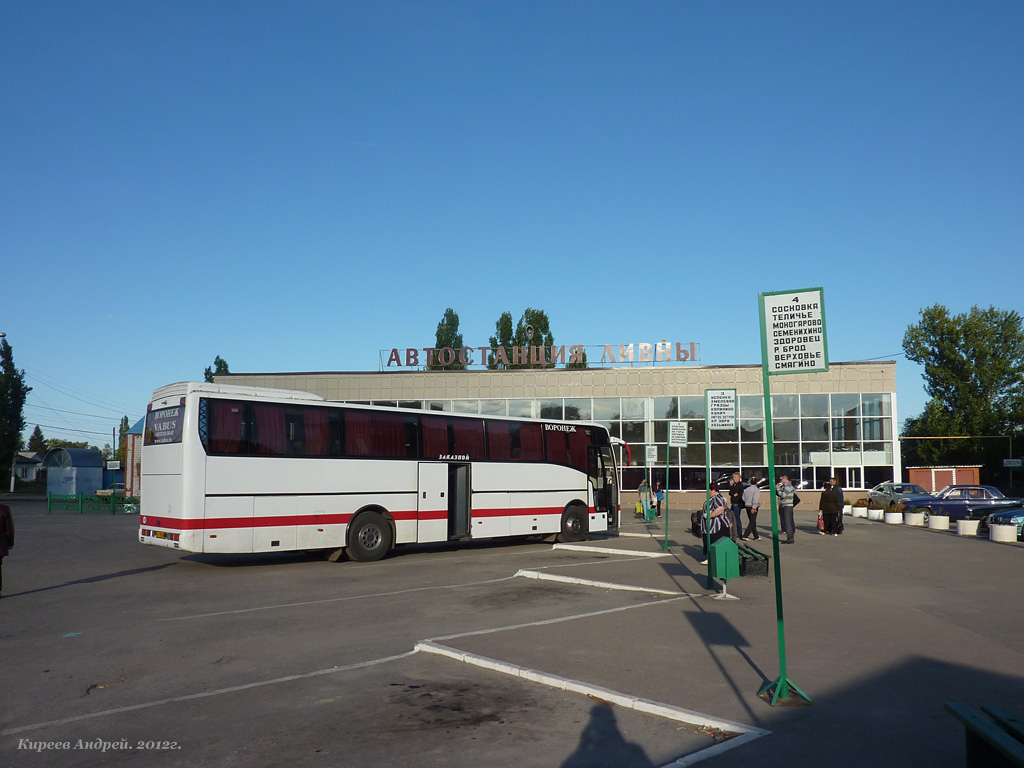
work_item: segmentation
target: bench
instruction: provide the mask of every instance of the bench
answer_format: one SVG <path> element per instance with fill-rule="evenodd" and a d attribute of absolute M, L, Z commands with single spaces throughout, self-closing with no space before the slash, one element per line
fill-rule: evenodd
<path fill-rule="evenodd" d="M 1013 766 L 1024 766 L 1024 723 L 1009 711 L 1002 707 L 986 705 L 981 707 L 983 714 L 960 702 L 945 702 L 944 709 L 965 726 L 966 750 L 966 768 L 1009 768 Z"/>
<path fill-rule="evenodd" d="M 740 573 L 741 576 L 753 575 L 759 575 L 768 576 L 768 572 L 769 556 L 764 554 L 750 546 L 737 542 L 738 546 Z"/>

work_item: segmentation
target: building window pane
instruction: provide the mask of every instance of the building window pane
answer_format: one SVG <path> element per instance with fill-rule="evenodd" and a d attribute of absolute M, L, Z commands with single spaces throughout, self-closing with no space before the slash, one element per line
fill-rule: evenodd
<path fill-rule="evenodd" d="M 565 399 L 565 420 L 591 420 L 593 417 L 591 403 L 590 399 L 581 398 Z"/>
<path fill-rule="evenodd" d="M 713 465 L 728 465 L 734 467 L 739 465 L 739 444 L 717 444 L 712 443 L 711 450 L 711 461 Z"/>
<path fill-rule="evenodd" d="M 726 430 L 717 430 L 713 429 L 711 432 L 711 440 L 712 444 L 722 442 L 728 442 L 734 443 L 739 441 L 738 429 Z"/>
<path fill-rule="evenodd" d="M 619 400 L 618 398 L 595 398 L 593 401 L 593 418 L 596 420 L 618 420 L 621 414 Z"/>
<path fill-rule="evenodd" d="M 680 418 L 690 418 L 703 419 L 705 416 L 705 398 L 700 396 L 679 397 L 679 414 Z"/>
<path fill-rule="evenodd" d="M 832 418 L 832 439 L 836 441 L 856 441 L 860 439 L 860 434 L 861 419 L 851 417 L 849 418 Z"/>
<path fill-rule="evenodd" d="M 887 394 L 866 394 L 862 395 L 862 415 L 867 416 L 891 416 L 891 395 Z"/>
<path fill-rule="evenodd" d="M 646 443 L 645 426 L 646 422 L 640 421 L 622 421 L 622 439 L 630 443 Z"/>
<path fill-rule="evenodd" d="M 686 447 L 679 449 L 682 453 L 682 464 L 690 466 L 705 466 L 706 462 L 705 448 L 704 444 L 691 444 Z"/>
<path fill-rule="evenodd" d="M 533 418 L 533 400 L 508 400 L 508 415 L 511 416 Z"/>
<path fill-rule="evenodd" d="M 830 438 L 829 432 L 830 420 L 826 418 L 814 418 L 810 419 L 801 419 L 802 439 L 805 441 L 828 441 Z"/>
<path fill-rule="evenodd" d="M 705 432 L 705 422 L 702 420 L 692 420 L 688 422 L 688 442 L 698 442 L 702 443 L 706 441 Z"/>
<path fill-rule="evenodd" d="M 773 395 L 771 399 L 772 401 L 772 412 L 773 418 L 786 418 L 797 417 L 799 414 L 799 395 Z"/>
<path fill-rule="evenodd" d="M 870 440 L 890 440 L 892 437 L 892 423 L 890 418 L 866 418 L 863 422 L 863 438 L 865 441 Z"/>
<path fill-rule="evenodd" d="M 644 419 L 647 415 L 647 398 L 622 398 L 622 419 Z"/>
<path fill-rule="evenodd" d="M 474 414 L 479 413 L 479 401 L 475 400 L 453 400 L 452 407 L 453 412 L 461 413 Z"/>
<path fill-rule="evenodd" d="M 848 416 L 855 417 L 860 415 L 860 395 L 854 394 L 833 394 L 831 402 L 831 416 Z"/>
<path fill-rule="evenodd" d="M 777 443 L 774 445 L 775 457 L 775 463 L 777 466 L 782 465 L 795 466 L 800 463 L 799 443 Z"/>
<path fill-rule="evenodd" d="M 557 400 L 543 400 L 539 401 L 540 413 L 540 418 L 545 419 L 563 420 L 563 407 L 561 399 Z"/>
<path fill-rule="evenodd" d="M 740 435 L 741 441 L 746 443 L 753 442 L 765 442 L 765 430 L 763 421 L 754 419 L 740 421 Z"/>
<path fill-rule="evenodd" d="M 674 419 L 678 418 L 679 411 L 678 406 L 678 401 L 676 397 L 655 397 L 653 400 L 653 411 L 652 418 L 657 419 Z"/>
<path fill-rule="evenodd" d="M 807 465 L 814 465 L 831 466 L 831 459 L 828 443 L 802 443 L 802 459 L 801 463 Z"/>
<path fill-rule="evenodd" d="M 829 399 L 827 394 L 805 394 L 800 396 L 801 404 L 801 415 L 805 417 L 824 417 L 829 415 Z"/>
<path fill-rule="evenodd" d="M 773 438 L 777 441 L 795 441 L 799 440 L 799 420 L 795 419 L 773 419 L 772 425 L 773 427 Z"/>
<path fill-rule="evenodd" d="M 765 444 L 743 444 L 741 447 L 741 462 L 744 467 L 757 466 L 759 467 L 767 463 L 766 448 Z"/>
<path fill-rule="evenodd" d="M 505 400 L 480 400 L 480 414 L 490 415 L 507 416 L 507 405 Z"/>
<path fill-rule="evenodd" d="M 741 395 L 739 399 L 739 404 L 740 416 L 744 418 L 763 418 L 764 414 L 764 401 L 762 396 L 758 395 Z"/>

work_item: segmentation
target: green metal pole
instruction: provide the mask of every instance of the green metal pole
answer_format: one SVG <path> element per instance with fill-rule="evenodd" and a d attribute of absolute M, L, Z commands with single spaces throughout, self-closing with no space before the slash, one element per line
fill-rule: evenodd
<path fill-rule="evenodd" d="M 780 697 L 785 701 L 789 701 L 791 688 L 810 703 L 810 698 L 789 680 L 787 671 L 780 554 L 778 502 L 776 492 L 776 474 L 771 406 L 770 376 L 768 372 L 767 346 L 765 333 L 763 303 L 761 317 L 762 331 L 762 362 L 766 441 L 768 456 L 770 505 L 771 509 L 778 638 L 780 674 L 778 678 L 759 689 L 759 696 L 771 691 L 770 705 L 775 706 Z"/>
<path fill-rule="evenodd" d="M 713 586 L 712 570 L 710 560 L 710 510 L 709 506 L 710 496 L 710 470 L 711 466 L 710 451 L 710 433 L 708 417 L 707 398 L 707 393 L 705 390 L 705 435 L 706 457 L 706 499 L 703 512 L 705 523 L 705 544 L 707 555 L 707 573 L 706 588 L 710 590 Z"/>
<path fill-rule="evenodd" d="M 669 500 L 669 477 L 670 467 L 669 469 L 671 448 L 667 445 L 666 450 L 666 476 L 663 490 L 665 495 L 665 504 L 663 521 L 665 530 L 664 535 L 664 542 L 661 548 L 665 551 L 669 551 L 668 536 Z"/>

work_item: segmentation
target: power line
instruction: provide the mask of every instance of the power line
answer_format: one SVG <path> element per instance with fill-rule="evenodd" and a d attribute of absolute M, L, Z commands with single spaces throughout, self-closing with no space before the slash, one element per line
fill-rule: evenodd
<path fill-rule="evenodd" d="M 50 425 L 38 424 L 39 428 L 55 429 L 64 432 L 70 432 L 107 436 L 107 433 L 86 430 L 74 429 L 66 427 Z"/>

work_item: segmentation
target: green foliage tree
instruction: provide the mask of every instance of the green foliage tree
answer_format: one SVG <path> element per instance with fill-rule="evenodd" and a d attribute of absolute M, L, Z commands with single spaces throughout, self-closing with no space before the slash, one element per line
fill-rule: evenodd
<path fill-rule="evenodd" d="M 14 364 L 12 348 L 5 338 L 0 343 L 0 470 L 8 481 L 16 452 L 20 449 L 22 442 L 22 433 L 25 427 L 24 405 L 31 388 L 25 385 L 25 375 L 23 370 L 18 370 Z"/>
<path fill-rule="evenodd" d="M 47 441 L 47 447 L 49 451 L 56 448 L 69 448 L 86 449 L 90 448 L 99 451 L 99 448 L 94 445 L 90 445 L 87 441 L 76 442 L 57 438 L 52 438 Z"/>
<path fill-rule="evenodd" d="M 230 373 L 228 363 L 218 355 L 215 358 L 213 368 L 207 367 L 204 372 L 204 381 L 213 384 L 215 375 Z"/>
<path fill-rule="evenodd" d="M 27 450 L 30 451 L 35 452 L 41 456 L 47 451 L 47 444 L 40 427 L 37 424 L 29 438 L 27 445 Z"/>
<path fill-rule="evenodd" d="M 487 364 L 489 369 L 514 369 L 534 367 L 528 358 L 526 362 L 512 363 L 511 348 L 528 346 L 537 347 L 546 347 L 543 357 L 545 366 L 550 365 L 550 348 L 554 343 L 554 338 L 550 328 L 550 321 L 545 311 L 527 307 L 513 330 L 511 312 L 504 312 L 496 322 L 496 334 L 489 338 L 490 348 L 504 347 L 509 357 L 508 365 L 498 359 L 494 352 L 489 353 Z M 528 339 L 527 330 L 529 326 L 533 332 L 532 339 Z"/>
<path fill-rule="evenodd" d="M 452 364 L 446 366 L 441 364 L 438 358 L 438 351 L 434 352 L 431 360 L 427 361 L 427 368 L 431 370 L 463 370 L 466 366 L 458 360 L 458 350 L 462 349 L 464 343 L 463 336 L 459 331 L 459 315 L 451 308 L 447 308 L 441 321 L 437 326 L 435 340 L 435 349 L 440 350 L 447 347 L 456 351 L 456 357 Z"/>
<path fill-rule="evenodd" d="M 920 415 L 906 420 L 901 433 L 907 437 L 969 437 L 973 439 L 907 441 L 911 459 L 916 458 L 927 464 L 982 463 L 988 475 L 996 472 L 1007 446 L 1005 440 L 981 439 L 985 436 L 1010 436 L 1019 445 L 1024 433 L 1024 327 L 1018 312 L 974 307 L 967 313 L 952 315 L 946 307 L 938 304 L 920 311 L 920 321 L 908 327 L 902 344 L 907 359 L 924 365 L 925 390 L 930 399 Z"/>
<path fill-rule="evenodd" d="M 122 462 L 122 467 L 126 461 L 127 451 L 127 443 L 126 434 L 130 428 L 128 417 L 124 415 L 119 426 L 118 439 L 118 445 L 115 454 L 114 459 Z"/>

